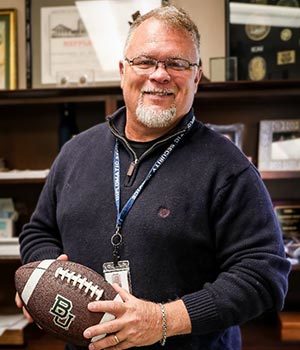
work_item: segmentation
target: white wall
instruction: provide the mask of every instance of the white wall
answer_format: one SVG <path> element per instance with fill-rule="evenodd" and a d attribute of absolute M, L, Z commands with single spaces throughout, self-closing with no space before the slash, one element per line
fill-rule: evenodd
<path fill-rule="evenodd" d="M 198 27 L 201 38 L 201 54 L 203 65 L 204 75 L 209 78 L 209 57 L 221 57 L 225 56 L 225 0 L 172 0 L 170 3 L 182 8 L 187 11 Z"/>

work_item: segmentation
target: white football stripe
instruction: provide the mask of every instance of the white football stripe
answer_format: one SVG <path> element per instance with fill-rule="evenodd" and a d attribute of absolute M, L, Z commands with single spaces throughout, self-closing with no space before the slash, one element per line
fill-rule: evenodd
<path fill-rule="evenodd" d="M 102 318 L 99 324 L 110 321 L 115 319 L 115 316 L 109 313 L 105 313 Z M 103 338 L 107 335 L 106 334 L 103 334 L 96 336 L 91 339 L 91 342 L 94 342 Z M 120 296 L 121 295 L 117 294 L 113 301 L 123 301 Z"/>
<path fill-rule="evenodd" d="M 47 259 L 42 261 L 41 262 L 35 269 L 34 269 L 27 282 L 25 286 L 21 295 L 23 302 L 27 305 L 28 302 L 37 284 L 42 276 L 50 265 L 57 260 L 51 259 Z"/>

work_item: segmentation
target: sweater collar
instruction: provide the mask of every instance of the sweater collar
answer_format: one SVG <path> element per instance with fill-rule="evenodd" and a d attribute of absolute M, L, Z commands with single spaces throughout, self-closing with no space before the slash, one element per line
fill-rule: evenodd
<path fill-rule="evenodd" d="M 107 120 L 109 124 L 110 129 L 113 134 L 114 135 L 119 138 L 125 138 L 125 134 L 126 114 L 126 108 L 127 107 L 123 106 L 111 115 L 107 117 Z M 176 127 L 166 134 L 165 137 L 169 139 L 169 137 L 173 135 L 177 135 L 179 131 L 183 131 L 187 128 L 187 124 L 190 122 L 194 115 L 194 112 L 192 108 L 185 116 L 183 116 L 179 123 L 176 126 Z M 162 138 L 164 137 L 160 137 L 160 139 Z"/>

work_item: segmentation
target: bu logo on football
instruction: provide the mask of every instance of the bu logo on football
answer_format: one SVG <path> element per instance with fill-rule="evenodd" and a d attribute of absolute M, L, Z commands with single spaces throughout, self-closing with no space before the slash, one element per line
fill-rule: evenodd
<path fill-rule="evenodd" d="M 53 305 L 49 312 L 53 315 L 55 316 L 53 320 L 53 321 L 57 326 L 62 328 L 68 330 L 71 324 L 75 317 L 76 316 L 71 313 L 73 306 L 71 301 L 58 294 L 57 294 Z"/>

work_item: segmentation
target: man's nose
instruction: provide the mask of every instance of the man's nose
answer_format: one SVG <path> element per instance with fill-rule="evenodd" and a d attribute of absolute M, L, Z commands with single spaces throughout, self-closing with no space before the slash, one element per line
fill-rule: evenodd
<path fill-rule="evenodd" d="M 158 62 L 156 67 L 154 71 L 149 77 L 151 80 L 155 80 L 161 83 L 166 83 L 170 81 L 171 77 L 166 68 L 166 66 L 164 62 Z"/>

